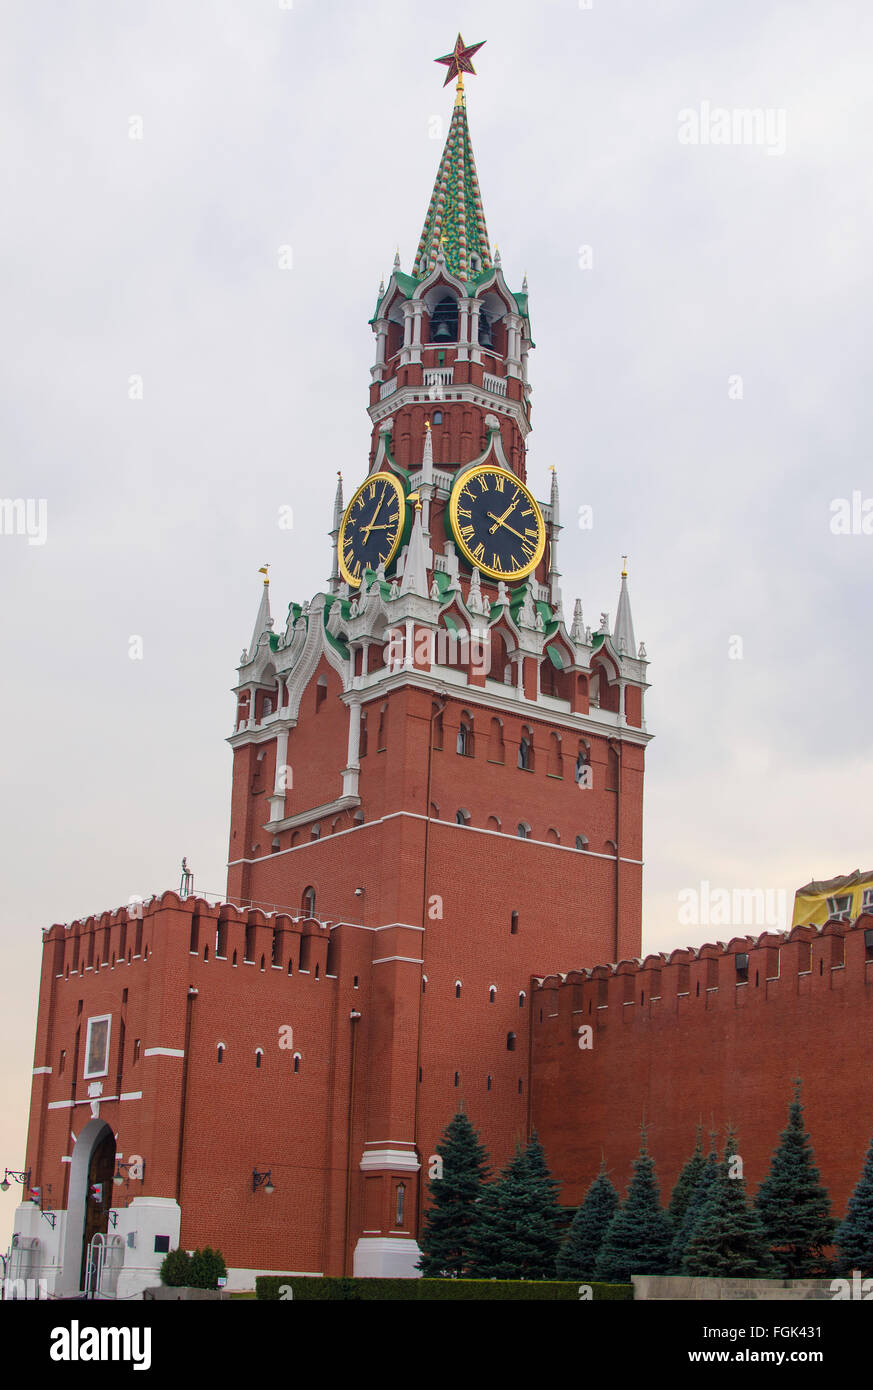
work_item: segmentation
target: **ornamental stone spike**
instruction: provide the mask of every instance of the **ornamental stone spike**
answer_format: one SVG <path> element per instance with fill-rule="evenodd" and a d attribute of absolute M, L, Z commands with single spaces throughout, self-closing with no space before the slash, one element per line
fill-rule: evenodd
<path fill-rule="evenodd" d="M 574 605 L 573 620 L 570 633 L 571 638 L 576 642 L 580 643 L 584 641 L 584 630 L 583 613 L 581 600 L 577 598 Z"/>
<path fill-rule="evenodd" d="M 248 649 L 251 659 L 255 657 L 260 636 L 272 626 L 269 596 L 269 579 L 267 574 L 268 566 L 264 566 L 259 572 L 265 574 L 260 601 L 251 640 Z"/>
<path fill-rule="evenodd" d="M 400 589 L 400 595 L 415 594 L 426 599 L 429 593 L 429 587 L 427 578 L 429 550 L 425 543 L 422 527 L 422 518 L 420 500 L 416 498 L 415 518 L 405 560 L 402 583 Z"/>
<path fill-rule="evenodd" d="M 422 484 L 426 486 L 433 486 L 433 442 L 430 422 L 427 420 L 425 430 L 425 438 L 422 462 Z"/>
<path fill-rule="evenodd" d="M 622 570 L 620 594 L 616 619 L 614 636 L 618 649 L 631 657 L 637 652 L 637 645 L 635 640 L 629 595 L 627 587 L 626 557 L 624 557 L 625 565 Z"/>
<path fill-rule="evenodd" d="M 330 534 L 332 542 L 332 566 L 329 584 L 330 592 L 335 594 L 339 586 L 340 578 L 338 555 L 338 538 L 344 510 L 342 474 L 338 471 L 337 475 L 338 479 L 334 503 L 333 526 Z"/>

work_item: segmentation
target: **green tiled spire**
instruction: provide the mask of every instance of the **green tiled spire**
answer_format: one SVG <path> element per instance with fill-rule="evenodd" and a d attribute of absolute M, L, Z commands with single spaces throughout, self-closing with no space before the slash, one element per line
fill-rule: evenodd
<path fill-rule="evenodd" d="M 467 121 L 463 88 L 460 81 L 453 114 L 416 256 L 414 273 L 420 279 L 433 271 L 441 244 L 448 269 L 462 281 L 493 268 L 483 208 Z M 473 255 L 479 257 L 477 270 L 470 267 Z"/>

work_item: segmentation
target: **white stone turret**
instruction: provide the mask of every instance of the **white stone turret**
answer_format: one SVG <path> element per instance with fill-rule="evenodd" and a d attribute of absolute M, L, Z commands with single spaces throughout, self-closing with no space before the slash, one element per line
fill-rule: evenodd
<path fill-rule="evenodd" d="M 637 648 L 635 640 L 629 595 L 627 587 L 627 571 L 624 567 L 622 571 L 620 593 L 613 637 L 614 644 L 620 653 L 632 658 L 636 658 Z"/>
<path fill-rule="evenodd" d="M 340 580 L 340 575 L 338 555 L 338 538 L 344 509 L 342 473 L 338 471 L 337 476 L 338 480 L 334 504 L 333 527 L 330 533 L 332 544 L 332 568 L 329 583 L 329 590 L 331 594 L 336 594 L 339 588 Z"/>

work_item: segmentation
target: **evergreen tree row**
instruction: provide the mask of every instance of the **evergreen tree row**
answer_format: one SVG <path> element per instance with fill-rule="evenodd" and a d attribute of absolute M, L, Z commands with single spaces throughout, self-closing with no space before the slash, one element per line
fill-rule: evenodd
<path fill-rule="evenodd" d="M 835 1231 L 828 1193 L 821 1184 L 803 1114 L 799 1081 L 768 1174 L 751 1203 L 747 1198 L 734 1130 L 728 1132 L 720 1159 L 714 1145 L 704 1154 L 700 1127 L 693 1153 L 680 1173 L 666 1211 L 661 1205 L 654 1163 L 648 1152 L 645 1128 L 625 1201 L 621 1201 L 603 1163 L 566 1232 L 557 1189 L 536 1133 L 492 1182 L 486 1153 L 467 1116 L 455 1115 L 437 1148 L 439 1170 L 429 1181 L 430 1204 L 419 1240 L 422 1256 L 418 1266 L 424 1276 L 513 1279 L 574 1279 L 626 1283 L 632 1274 L 682 1274 L 696 1276 L 800 1278 L 829 1273 L 824 1248 L 836 1243 L 835 1272 L 873 1275 L 873 1140 L 844 1220 Z"/>

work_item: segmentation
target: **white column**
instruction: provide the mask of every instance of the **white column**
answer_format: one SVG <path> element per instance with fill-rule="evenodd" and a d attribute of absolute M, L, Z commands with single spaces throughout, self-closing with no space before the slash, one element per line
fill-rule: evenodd
<path fill-rule="evenodd" d="M 280 820 L 284 818 L 286 789 L 292 785 L 287 766 L 287 756 L 289 732 L 287 728 L 279 731 L 276 742 L 276 762 L 273 792 L 269 799 L 269 805 L 270 809 L 269 818 L 271 822 Z"/>
<path fill-rule="evenodd" d="M 344 796 L 358 796 L 360 731 L 361 719 L 361 704 L 356 700 L 349 705 L 349 723 L 347 761 L 347 765 L 342 774 Z"/>

